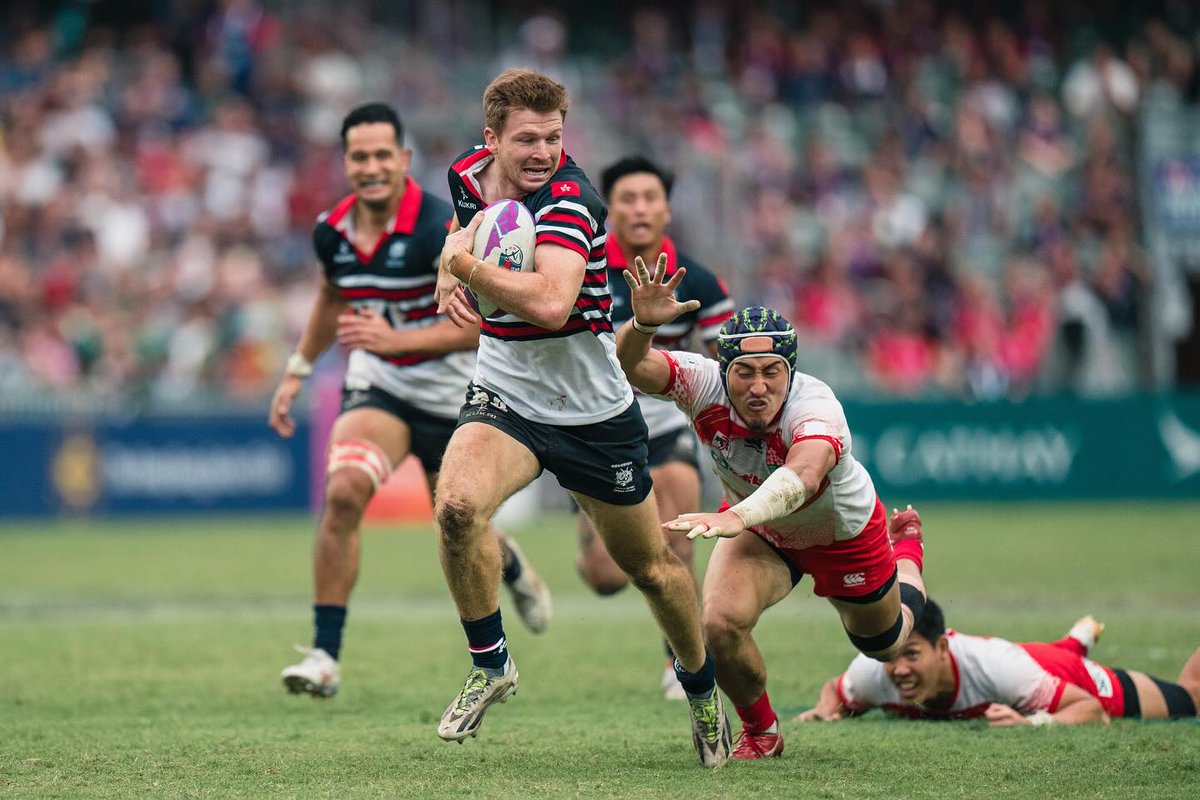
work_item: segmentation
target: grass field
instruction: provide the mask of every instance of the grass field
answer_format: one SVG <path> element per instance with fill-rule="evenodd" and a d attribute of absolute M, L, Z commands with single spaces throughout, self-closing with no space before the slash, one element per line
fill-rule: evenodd
<path fill-rule="evenodd" d="M 309 641 L 309 518 L 176 519 L 119 523 L 4 524 L 0 568 L 0 796 L 27 798 L 360 798 L 372 797 L 855 798 L 1194 798 L 1200 795 L 1200 724 L 1118 721 L 1109 727 L 990 730 L 977 723 L 903 723 L 876 714 L 837 724 L 800 724 L 789 721 L 854 654 L 828 605 L 812 596 L 809 582 L 765 616 L 757 634 L 768 661 L 771 695 L 784 718 L 784 758 L 707 772 L 694 761 L 684 707 L 659 699 L 660 647 L 652 620 L 635 592 L 604 599 L 590 596 L 573 573 L 573 523 L 562 515 L 514 532 L 555 591 L 556 619 L 547 634 L 532 637 L 509 613 L 508 636 L 523 679 L 519 696 L 489 712 L 479 738 L 461 746 L 440 742 L 433 729 L 468 668 L 464 638 L 443 583 L 430 530 L 375 529 L 366 533 L 364 573 L 350 611 L 340 696 L 325 702 L 284 695 L 277 672 L 295 658 L 289 645 Z M 1090 611 L 1109 625 L 1095 658 L 1172 680 L 1200 637 L 1200 504 L 926 505 L 927 581 L 954 628 L 1016 639 L 1057 638 L 1077 616 Z"/>

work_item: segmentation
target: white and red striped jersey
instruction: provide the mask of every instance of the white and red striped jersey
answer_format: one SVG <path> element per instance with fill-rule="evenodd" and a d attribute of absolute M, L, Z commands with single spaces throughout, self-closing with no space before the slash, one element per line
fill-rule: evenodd
<path fill-rule="evenodd" d="M 783 465 L 793 443 L 816 438 L 830 442 L 838 459 L 817 493 L 793 514 L 751 529 L 780 548 L 799 549 L 856 538 L 869 522 L 876 506 L 876 492 L 868 472 L 853 456 L 851 434 L 842 408 L 829 386 L 812 376 L 796 371 L 789 394 L 777 419 L 764 434 L 750 431 L 734 410 L 722 383 L 719 364 L 715 360 L 684 351 L 665 351 L 671 374 L 661 395 L 673 401 L 687 414 L 703 445 L 707 447 L 727 501 L 732 505 L 753 493 L 773 471 Z"/>
<path fill-rule="evenodd" d="M 1052 712 L 1057 709 L 1066 684 L 1062 678 L 1052 674 L 1021 645 L 999 638 L 968 635 L 948 630 L 949 652 L 954 678 L 953 701 L 946 710 L 932 710 L 903 704 L 897 689 L 890 680 L 883 664 L 860 654 L 837 681 L 837 690 L 842 703 L 850 710 L 864 710 L 877 707 L 898 715 L 913 718 L 974 718 L 982 716 L 991 703 L 1002 703 L 1027 715 L 1043 709 Z"/>
<path fill-rule="evenodd" d="M 586 261 L 585 274 L 565 326 L 553 331 L 530 323 L 513 314 L 495 315 L 482 321 L 475 382 L 498 393 L 521 416 L 540 423 L 558 425 L 582 425 L 603 421 L 623 412 L 633 401 L 632 391 L 616 359 L 605 258 L 605 205 L 583 171 L 563 152 L 556 171 L 542 188 L 520 199 L 534 217 L 537 245 L 554 244 L 578 252 Z M 464 227 L 484 205 L 478 175 L 495 160 L 491 152 L 481 144 L 460 156 L 449 169 L 450 192 L 460 225 Z"/>
<path fill-rule="evenodd" d="M 353 242 L 354 195 L 350 195 L 318 217 L 313 233 L 313 245 L 328 281 L 337 287 L 345 300 L 355 309 L 371 309 L 385 318 L 395 329 L 418 328 L 433 325 L 439 318 L 434 297 L 439 259 L 452 212 L 446 202 L 424 193 L 418 183 L 409 176 L 395 216 L 370 253 L 359 250 Z M 427 413 L 441 417 L 454 418 L 463 401 L 467 385 L 475 371 L 475 352 L 380 355 L 357 349 L 350 353 L 345 381 L 348 389 L 375 386 Z"/>

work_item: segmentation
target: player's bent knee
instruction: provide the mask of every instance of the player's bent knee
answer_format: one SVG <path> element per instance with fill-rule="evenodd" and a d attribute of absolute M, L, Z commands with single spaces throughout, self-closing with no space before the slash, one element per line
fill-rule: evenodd
<path fill-rule="evenodd" d="M 339 517 L 353 516 L 361 516 L 373 492 L 371 487 L 359 472 L 342 470 L 329 475 L 325 488 L 325 505 L 326 511 Z"/>
<path fill-rule="evenodd" d="M 377 445 L 367 440 L 347 440 L 333 443 L 329 448 L 327 473 L 328 479 L 332 480 L 343 471 L 347 470 L 366 475 L 374 491 L 387 480 L 393 469 L 387 454 Z"/>
<path fill-rule="evenodd" d="M 904 641 L 902 637 L 904 626 L 903 614 L 898 614 L 895 623 L 887 630 L 879 634 L 868 636 L 860 636 L 847 631 L 847 635 L 853 645 L 861 652 L 870 658 L 883 662 L 889 662 L 898 657 L 903 647 Z"/>
<path fill-rule="evenodd" d="M 703 633 L 705 641 L 714 651 L 724 651 L 731 648 L 737 642 L 749 634 L 753 626 L 750 622 L 742 620 L 722 612 L 715 612 L 710 608 L 706 608 L 703 615 L 702 622 Z"/>
<path fill-rule="evenodd" d="M 454 497 L 447 497 L 439 500 L 435 509 L 435 516 L 443 539 L 449 546 L 462 541 L 467 538 L 475 522 L 476 512 L 475 507 L 467 501 Z"/>

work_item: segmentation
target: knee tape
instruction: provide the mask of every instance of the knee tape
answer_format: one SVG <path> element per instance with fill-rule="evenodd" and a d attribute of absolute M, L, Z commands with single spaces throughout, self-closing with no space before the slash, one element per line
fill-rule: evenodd
<path fill-rule="evenodd" d="M 370 479 L 375 490 L 390 477 L 392 467 L 386 454 L 374 443 L 363 440 L 351 440 L 331 444 L 328 461 L 327 474 L 331 475 L 336 471 L 343 468 L 357 469 L 365 473 Z"/>
<path fill-rule="evenodd" d="M 847 631 L 847 636 L 855 647 L 864 654 L 870 656 L 874 653 L 882 652 L 890 648 L 899 640 L 903 626 L 903 614 L 898 614 L 895 623 L 885 632 L 871 636 L 859 636 Z"/>

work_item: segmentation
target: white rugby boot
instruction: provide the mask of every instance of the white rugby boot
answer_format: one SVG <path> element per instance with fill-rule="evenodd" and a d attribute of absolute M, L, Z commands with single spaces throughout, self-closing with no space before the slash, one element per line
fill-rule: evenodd
<path fill-rule="evenodd" d="M 324 649 L 306 647 L 297 644 L 294 648 L 305 656 L 301 663 L 285 668 L 281 673 L 281 679 L 288 692 L 294 694 L 308 693 L 315 698 L 329 698 L 337 694 L 340 684 L 340 665 Z"/>
<path fill-rule="evenodd" d="M 714 687 L 711 696 L 706 699 L 688 699 L 689 712 L 691 717 L 694 747 L 702 765 L 709 768 L 717 768 L 723 766 L 730 756 L 732 747 L 731 727 L 719 691 Z"/>
<path fill-rule="evenodd" d="M 462 743 L 467 737 L 476 737 L 486 709 L 495 702 L 503 703 L 517 692 L 519 677 L 514 661 L 510 657 L 505 666 L 505 674 L 491 678 L 484 669 L 473 666 L 468 674 L 462 689 L 445 711 L 438 726 L 438 736 L 444 740 Z"/>

